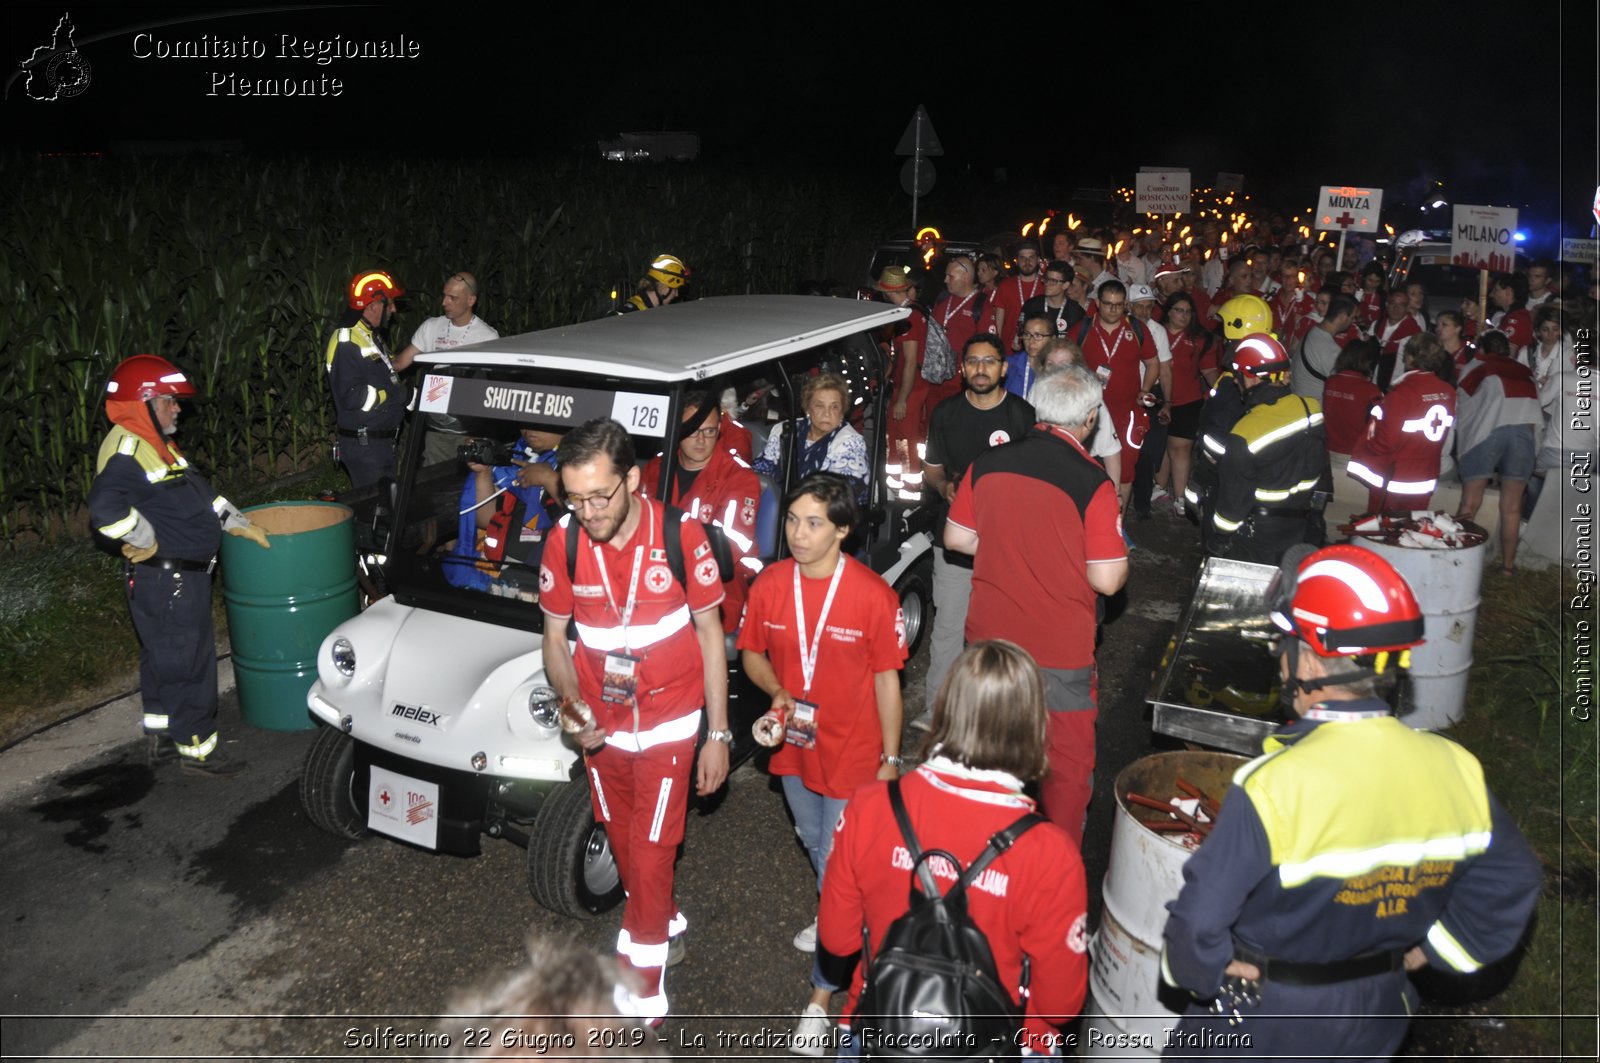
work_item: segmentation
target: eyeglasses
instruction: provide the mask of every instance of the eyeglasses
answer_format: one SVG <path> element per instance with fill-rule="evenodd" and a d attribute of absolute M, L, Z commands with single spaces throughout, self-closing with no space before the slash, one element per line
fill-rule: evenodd
<path fill-rule="evenodd" d="M 976 368 L 982 368 L 998 366 L 1000 363 L 1000 359 L 993 357 L 967 357 L 963 359 L 965 366 Z"/>
<path fill-rule="evenodd" d="M 693 437 L 708 441 L 713 440 L 717 437 L 720 432 L 720 423 L 703 428 L 684 433 L 684 438 Z"/>
<path fill-rule="evenodd" d="M 1117 310 L 1122 310 L 1126 308 L 1124 302 L 1120 301 L 1115 302 L 1100 300 L 1099 305 L 1102 309 Z"/>
<path fill-rule="evenodd" d="M 588 510 L 595 512 L 603 512 L 609 507 L 626 482 L 624 477 L 608 494 L 582 497 L 567 497 L 564 501 L 565 508 L 571 512 L 578 513 Z"/>
<path fill-rule="evenodd" d="M 1030 339 L 1042 340 L 1053 338 L 1055 334 L 1051 332 L 1044 332 L 1026 331 L 1021 334 L 1025 340 Z"/>

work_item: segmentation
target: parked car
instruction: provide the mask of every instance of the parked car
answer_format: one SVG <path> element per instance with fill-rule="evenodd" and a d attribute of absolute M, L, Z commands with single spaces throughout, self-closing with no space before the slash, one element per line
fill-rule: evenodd
<path fill-rule="evenodd" d="M 527 885 L 537 902 L 576 917 L 604 910 L 621 900 L 621 886 L 602 826 L 595 824 L 580 756 L 558 724 L 558 700 L 542 668 L 537 549 L 508 547 L 502 561 L 465 560 L 454 551 L 467 471 L 461 459 L 425 462 L 422 430 L 406 439 L 399 478 L 374 494 L 390 515 L 370 521 L 382 543 L 382 577 L 390 593 L 333 631 L 322 644 L 307 705 L 322 728 L 307 755 L 300 784 L 302 804 L 317 827 L 350 839 L 378 831 L 426 850 L 477 855 L 483 834 L 525 845 Z M 689 388 L 759 396 L 775 419 L 795 416 L 804 379 L 822 368 L 841 372 L 852 384 L 855 403 L 850 419 L 868 440 L 873 459 L 863 526 L 847 545 L 898 590 L 913 653 L 930 619 L 932 547 L 928 507 L 889 502 L 883 474 L 887 358 L 873 335 L 908 314 L 905 309 L 872 302 L 795 296 L 721 297 L 506 338 L 420 358 L 419 408 L 451 415 L 465 424 L 474 453 L 516 445 L 524 426 L 557 431 L 606 415 L 629 427 L 641 460 L 662 452 L 661 480 L 646 487 L 660 497 L 676 462 L 680 405 Z M 757 749 L 749 729 L 770 703 L 744 676 L 729 637 L 730 713 L 736 764 Z M 757 554 L 766 563 L 785 555 L 779 507 L 795 476 L 792 453 L 779 479 L 763 481 L 757 520 Z"/>

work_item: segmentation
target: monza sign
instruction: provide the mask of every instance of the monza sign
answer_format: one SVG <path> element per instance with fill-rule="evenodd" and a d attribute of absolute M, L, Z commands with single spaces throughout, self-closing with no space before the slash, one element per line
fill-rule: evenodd
<path fill-rule="evenodd" d="M 1136 210 L 1143 213 L 1162 214 L 1178 214 L 1191 212 L 1191 179 L 1188 171 L 1164 171 L 1141 172 L 1136 175 Z"/>
<path fill-rule="evenodd" d="M 1508 273 L 1515 267 L 1515 241 L 1518 213 L 1516 208 L 1455 204 L 1453 208 L 1451 235 L 1451 264 Z"/>
<path fill-rule="evenodd" d="M 1383 190 L 1350 186 L 1322 186 L 1319 195 L 1314 228 L 1318 230 L 1335 230 L 1343 232 L 1374 232 L 1378 230 Z"/>

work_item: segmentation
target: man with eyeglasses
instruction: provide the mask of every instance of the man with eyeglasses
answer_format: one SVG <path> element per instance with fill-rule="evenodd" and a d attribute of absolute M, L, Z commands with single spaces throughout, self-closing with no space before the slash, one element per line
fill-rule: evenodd
<path fill-rule="evenodd" d="M 1042 293 L 1031 298 L 1024 303 L 1021 312 L 1022 318 L 1041 316 L 1047 317 L 1053 322 L 1056 335 L 1063 335 L 1085 316 L 1085 311 L 1071 293 L 1076 276 L 1073 266 L 1063 259 L 1051 262 L 1045 270 Z"/>
<path fill-rule="evenodd" d="M 724 631 L 730 634 L 738 629 L 749 583 L 757 570 L 755 530 L 761 487 L 751 466 L 721 444 L 723 420 L 719 404 L 708 391 L 689 391 L 682 397 L 682 426 L 672 478 L 665 500 L 702 522 L 716 523 L 725 532 L 737 563 L 732 578 L 723 583 L 724 598 L 721 608 Z M 648 460 L 641 473 L 644 489 L 657 499 L 663 455 Z"/>
<path fill-rule="evenodd" d="M 1096 315 L 1080 323 L 1071 335 L 1084 354 L 1084 364 L 1100 378 L 1104 388 L 1104 401 L 1115 420 L 1114 427 L 1123 444 L 1119 496 L 1122 506 L 1127 505 L 1139 456 L 1149 424 L 1148 406 L 1159 401 L 1150 391 L 1158 380 L 1159 366 L 1158 353 L 1148 328 L 1141 322 L 1129 318 L 1127 290 L 1120 281 L 1108 280 L 1098 288 Z"/>
<path fill-rule="evenodd" d="M 939 404 L 930 416 L 928 445 L 923 464 L 927 485 L 936 494 L 942 517 L 968 467 L 977 456 L 991 448 L 1023 437 L 1035 422 L 1033 405 L 1006 390 L 1007 363 L 999 339 L 987 333 L 972 337 L 963 348 L 961 373 L 967 388 Z M 934 624 L 930 642 L 929 670 L 925 682 L 925 713 L 912 725 L 924 730 L 930 721 L 933 703 L 949 667 L 964 647 L 967 607 L 971 594 L 973 557 L 936 546 L 934 554 Z M 942 542 L 942 530 L 935 530 L 935 542 Z"/>
<path fill-rule="evenodd" d="M 717 562 L 700 522 L 686 519 L 678 527 L 685 580 L 680 584 L 669 563 L 663 505 L 639 494 L 640 480 L 633 444 L 622 424 L 599 418 L 567 433 L 558 451 L 558 472 L 569 515 L 551 531 L 540 570 L 540 603 L 545 615 L 542 655 L 549 682 L 563 699 L 563 713 L 584 723 L 574 737 L 583 750 L 596 821 L 604 824 L 627 897 L 617 944 L 618 961 L 636 976 L 639 988 L 631 995 L 633 1011 L 655 1025 L 668 1013 L 663 974 L 688 923 L 674 901 L 674 859 L 683 834 L 691 767 L 695 768 L 696 792 L 704 797 L 718 790 L 727 778 L 732 732 L 728 729 L 727 660 L 719 608 L 723 595 Z M 578 537 L 572 577 L 565 563 L 568 535 Z M 696 759 L 695 746 L 703 709 L 710 731 Z M 577 648 L 568 647 L 569 627 Z"/>
<path fill-rule="evenodd" d="M 443 351 L 498 338 L 499 332 L 474 314 L 480 287 L 474 275 L 465 271 L 458 271 L 450 276 L 443 285 L 441 300 L 442 315 L 425 320 L 414 332 L 410 342 L 394 359 L 395 371 L 403 371 L 409 367 L 417 354 Z M 459 419 L 444 413 L 431 413 L 426 416 L 427 435 L 423 452 L 425 465 L 453 460 L 466 429 Z"/>

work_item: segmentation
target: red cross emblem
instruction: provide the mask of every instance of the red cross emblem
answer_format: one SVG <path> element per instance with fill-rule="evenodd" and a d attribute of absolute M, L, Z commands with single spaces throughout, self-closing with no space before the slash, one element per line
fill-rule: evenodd
<path fill-rule="evenodd" d="M 380 803 L 385 807 L 391 805 L 393 800 L 392 795 L 388 787 L 385 786 L 380 789 L 378 796 Z"/>
<path fill-rule="evenodd" d="M 1346 210 L 1338 217 L 1332 219 L 1333 223 L 1338 225 L 1342 229 L 1348 229 L 1351 225 L 1355 223 L 1356 219 Z"/>

